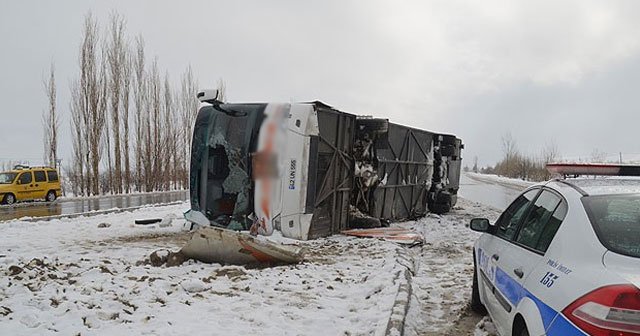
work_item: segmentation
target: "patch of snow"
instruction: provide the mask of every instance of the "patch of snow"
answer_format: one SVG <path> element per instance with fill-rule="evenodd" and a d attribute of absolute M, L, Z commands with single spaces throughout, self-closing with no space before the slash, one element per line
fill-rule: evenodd
<path fill-rule="evenodd" d="M 208 289 L 208 287 L 202 280 L 198 279 L 187 279 L 180 282 L 180 286 L 186 291 L 190 293 L 195 293 L 202 292 Z"/>
<path fill-rule="evenodd" d="M 640 178 L 628 177 L 611 177 L 597 176 L 599 177 L 583 178 L 575 178 L 567 179 L 567 181 L 581 188 L 590 195 L 619 194 L 640 193 Z"/>
<path fill-rule="evenodd" d="M 473 333 L 474 336 L 495 336 L 497 335 L 497 331 L 494 324 L 488 316 L 485 316 L 483 319 L 476 324 L 476 328 Z"/>
<path fill-rule="evenodd" d="M 172 213 L 170 213 L 163 217 L 161 221 L 158 226 L 161 227 L 167 227 L 171 226 L 172 222 L 177 218 L 176 214 Z"/>

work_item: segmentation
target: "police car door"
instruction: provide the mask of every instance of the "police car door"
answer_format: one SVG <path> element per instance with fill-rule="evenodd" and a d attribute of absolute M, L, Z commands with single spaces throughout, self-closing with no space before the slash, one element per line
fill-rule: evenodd
<path fill-rule="evenodd" d="M 509 241 L 500 254 L 500 258 L 497 264 L 495 283 L 496 289 L 506 298 L 507 304 L 504 308 L 506 318 L 500 320 L 504 323 L 501 329 L 511 330 L 514 316 L 517 308 L 523 298 L 530 295 L 524 283 L 545 281 L 548 283 L 553 280 L 543 279 L 536 274 L 532 280 L 527 280 L 542 260 L 544 253 L 557 229 L 561 221 L 556 219 L 557 215 L 563 218 L 566 213 L 566 205 L 558 194 L 544 188 L 527 211 L 526 216 L 521 222 L 513 239 Z"/>
<path fill-rule="evenodd" d="M 510 334 L 509 325 L 509 315 L 514 310 L 511 301 L 514 295 L 514 290 L 510 287 L 505 286 L 504 277 L 504 261 L 513 251 L 513 245 L 512 241 L 515 239 L 519 226 L 523 219 L 527 216 L 529 209 L 540 190 L 538 187 L 525 192 L 516 199 L 504 212 L 498 220 L 493 230 L 493 234 L 488 241 L 483 244 L 485 251 L 482 252 L 487 260 L 486 265 L 483 265 L 483 281 L 487 282 L 489 286 L 485 286 L 485 296 L 487 303 L 487 308 L 490 312 L 496 326 L 503 335 Z"/>
<path fill-rule="evenodd" d="M 514 292 L 509 296 L 514 308 L 520 304 L 525 297 L 529 297 L 530 302 L 533 306 L 537 300 L 550 297 L 549 292 L 557 278 L 554 274 L 545 273 L 539 266 L 545 262 L 544 255 L 567 212 L 567 204 L 559 194 L 545 187 L 538 196 L 528 212 L 527 217 L 522 221 L 513 243 L 512 252 L 505 255 L 500 261 L 499 268 L 504 270 L 504 287 L 509 288 Z M 511 321 L 515 312 L 511 312 Z"/>

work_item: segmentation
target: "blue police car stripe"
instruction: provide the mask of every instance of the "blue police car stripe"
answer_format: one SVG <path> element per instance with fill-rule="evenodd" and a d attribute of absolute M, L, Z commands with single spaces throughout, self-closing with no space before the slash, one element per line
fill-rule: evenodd
<path fill-rule="evenodd" d="M 513 279 L 508 275 L 500 268 L 496 268 L 495 277 L 495 285 L 500 291 L 509 301 L 513 306 L 517 305 L 521 298 L 523 288 L 518 282 Z"/>
<path fill-rule="evenodd" d="M 523 297 L 528 297 L 535 303 L 539 311 L 547 336 L 584 336 L 586 334 L 574 325 L 561 314 L 543 302 L 530 292 L 524 288 L 519 282 L 512 278 L 505 272 L 497 266 L 495 274 L 495 286 L 498 291 L 497 295 L 503 294 L 514 307 L 520 302 Z"/>

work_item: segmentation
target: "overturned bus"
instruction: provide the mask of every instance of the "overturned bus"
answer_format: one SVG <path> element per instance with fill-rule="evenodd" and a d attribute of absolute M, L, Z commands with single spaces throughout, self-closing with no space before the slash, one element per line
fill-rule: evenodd
<path fill-rule="evenodd" d="M 286 104 L 264 103 L 224 103 L 217 101 L 217 91 L 203 91 L 197 95 L 202 103 L 194 125 L 190 167 L 190 190 L 191 210 L 184 216 L 191 222 L 201 226 L 212 226 L 238 230 L 250 230 L 255 234 L 269 235 L 276 228 L 286 237 L 304 240 L 331 235 L 351 228 L 385 226 L 389 221 L 418 218 L 430 212 L 445 213 L 456 203 L 460 174 L 462 141 L 453 135 L 435 133 L 392 123 L 387 120 L 360 116 L 343 112 L 320 102 Z"/>

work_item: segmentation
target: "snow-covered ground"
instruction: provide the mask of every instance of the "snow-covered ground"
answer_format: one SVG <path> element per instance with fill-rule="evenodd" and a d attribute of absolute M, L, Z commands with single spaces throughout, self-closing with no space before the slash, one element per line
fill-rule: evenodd
<path fill-rule="evenodd" d="M 421 220 L 401 223 L 400 226 L 414 228 L 425 236 L 425 245 L 411 249 L 416 267 L 412 283 L 413 293 L 404 334 L 411 335 L 458 335 L 461 330 L 452 331 L 466 314 L 470 297 L 473 271 L 473 245 L 479 234 L 469 229 L 468 224 L 473 217 L 483 217 L 495 221 L 500 213 L 494 209 L 472 202 L 460 198 L 457 205 L 449 214 L 442 216 L 431 214 Z M 470 323 L 472 328 L 481 319 L 472 315 Z M 468 334 L 474 334 L 467 329 Z"/>
<path fill-rule="evenodd" d="M 132 224 L 135 218 L 162 217 L 171 214 L 180 216 L 187 204 L 142 209 L 135 212 L 38 222 L 14 221 L 0 225 L 0 302 L 0 328 L 3 334 L 19 335 L 72 334 L 154 334 L 158 335 L 243 334 L 295 335 L 300 334 L 332 335 L 339 334 L 383 334 L 396 293 L 395 276 L 403 267 L 396 262 L 398 246 L 385 241 L 338 236 L 304 243 L 310 250 L 306 262 L 298 265 L 253 269 L 189 261 L 178 267 L 154 267 L 147 262 L 148 256 L 158 249 L 178 250 L 191 235 L 180 230 L 182 220 L 175 220 L 172 226 L 163 228 L 138 227 Z"/>
<path fill-rule="evenodd" d="M 208 264 L 192 261 L 173 267 L 154 267 L 149 262 L 149 254 L 160 249 L 178 250 L 191 236 L 182 230 L 182 214 L 188 204 L 144 208 L 133 212 L 36 222 L 12 221 L 0 225 L 0 324 L 1 334 L 19 335 L 74 334 L 132 334 L 183 335 L 187 334 L 338 335 L 384 334 L 398 290 L 398 277 L 406 268 L 406 255 L 413 257 L 412 297 L 405 325 L 405 334 L 447 335 L 465 315 L 470 289 L 472 270 L 472 246 L 477 234 L 465 227 L 472 217 L 497 218 L 497 211 L 461 199 L 452 213 L 444 216 L 431 215 L 421 220 L 396 224 L 414 228 L 426 236 L 425 246 L 405 249 L 396 244 L 380 240 L 338 236 L 302 243 L 309 251 L 304 262 L 297 265 L 257 268 Z M 133 224 L 135 218 L 176 216 L 171 225 L 166 227 L 141 227 Z M 482 317 L 473 316 L 465 333 L 486 335 L 482 328 L 473 330 Z"/>

